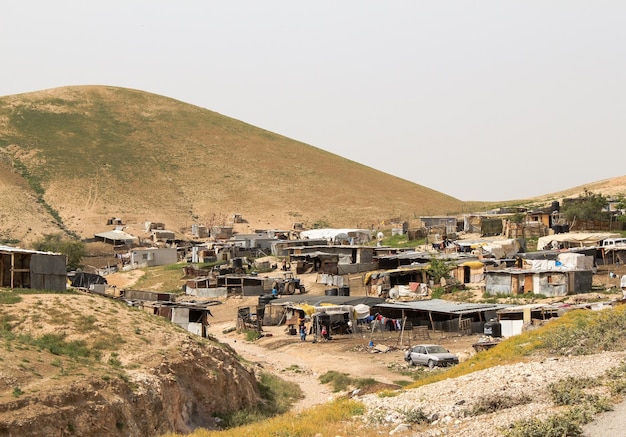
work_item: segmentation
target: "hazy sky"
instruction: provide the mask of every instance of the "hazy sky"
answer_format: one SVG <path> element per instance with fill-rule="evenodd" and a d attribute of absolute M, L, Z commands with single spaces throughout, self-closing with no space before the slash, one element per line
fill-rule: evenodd
<path fill-rule="evenodd" d="M 438 1 L 295 0 L 101 1 L 5 1 L 0 10 L 0 97 L 62 86 L 91 84 L 126 87 L 156 93 L 200 106 L 328 151 L 463 200 L 510 200 L 547 194 L 580 185 L 626 174 L 623 150 L 626 137 L 626 1 Z"/>

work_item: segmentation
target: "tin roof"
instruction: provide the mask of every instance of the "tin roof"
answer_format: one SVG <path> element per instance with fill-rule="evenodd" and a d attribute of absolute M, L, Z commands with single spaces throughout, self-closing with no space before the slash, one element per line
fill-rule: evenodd
<path fill-rule="evenodd" d="M 497 304 L 462 303 L 446 301 L 439 299 L 434 299 L 430 300 L 416 301 L 406 302 L 382 303 L 375 306 L 383 308 L 417 311 L 424 311 L 451 314 L 464 314 L 488 311 L 495 311 L 511 307 L 516 305 Z"/>
<path fill-rule="evenodd" d="M 9 253 L 22 253 L 37 254 L 56 255 L 60 255 L 60 253 L 53 252 L 49 252 L 33 250 L 25 249 L 9 246 L 4 245 L 0 245 L 0 252 Z"/>
<path fill-rule="evenodd" d="M 113 230 L 95 234 L 96 237 L 102 238 L 107 240 L 118 241 L 134 241 L 138 238 L 121 230 L 116 229 Z"/>
<path fill-rule="evenodd" d="M 290 296 L 273 299 L 268 303 L 273 304 L 285 304 L 289 303 L 300 304 L 308 304 L 312 306 L 319 306 L 323 304 L 344 305 L 352 305 L 363 304 L 371 306 L 384 302 L 383 298 L 370 297 L 366 296 L 336 296 L 292 295 Z"/>

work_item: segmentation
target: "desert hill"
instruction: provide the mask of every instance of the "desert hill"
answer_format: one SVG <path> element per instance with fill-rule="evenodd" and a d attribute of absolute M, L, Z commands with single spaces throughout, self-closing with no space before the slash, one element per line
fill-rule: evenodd
<path fill-rule="evenodd" d="M 60 227 L 83 238 L 108 229 L 107 218 L 120 217 L 130 226 L 142 226 L 145 221 L 162 222 L 171 230 L 182 233 L 196 223 L 209 226 L 228 224 L 234 213 L 241 214 L 250 230 L 262 227 L 289 228 L 296 221 L 310 227 L 317 222 L 336 227 L 370 226 L 393 217 L 402 217 L 406 220 L 422 215 L 453 213 L 468 207 L 463 202 L 444 194 L 376 170 L 322 150 L 202 108 L 172 99 L 136 90 L 102 86 L 81 86 L 60 88 L 0 98 L 0 200 L 10 207 L 3 211 L 0 239 L 25 242 Z"/>
<path fill-rule="evenodd" d="M 109 218 L 121 218 L 131 232 L 141 232 L 145 221 L 166 223 L 167 228 L 183 235 L 189 234 L 192 224 L 229 225 L 234 214 L 240 214 L 246 222 L 235 230 L 245 232 L 260 228 L 289 228 L 297 221 L 305 226 L 368 227 L 396 218 L 411 222 L 424 215 L 461 214 L 495 206 L 482 202 L 468 203 L 311 146 L 199 107 L 169 98 L 131 89 L 102 86 L 78 86 L 0 97 L 0 242 L 25 246 L 42 235 L 62 231 L 85 239 L 111 228 L 105 224 Z M 537 204 L 590 190 L 608 195 L 626 192 L 625 176 L 527 200 Z M 416 169 L 429 163 L 415 160 Z"/>

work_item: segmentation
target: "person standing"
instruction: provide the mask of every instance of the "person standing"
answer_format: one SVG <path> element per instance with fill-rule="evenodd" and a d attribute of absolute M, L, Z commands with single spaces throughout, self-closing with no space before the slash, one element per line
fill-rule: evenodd
<path fill-rule="evenodd" d="M 321 336 L 324 341 L 329 339 L 329 336 L 326 325 L 322 325 L 321 332 Z"/>
<path fill-rule="evenodd" d="M 306 342 L 306 334 L 307 336 L 306 328 L 304 324 L 303 324 L 299 326 L 300 334 L 300 338 L 301 342 Z"/>

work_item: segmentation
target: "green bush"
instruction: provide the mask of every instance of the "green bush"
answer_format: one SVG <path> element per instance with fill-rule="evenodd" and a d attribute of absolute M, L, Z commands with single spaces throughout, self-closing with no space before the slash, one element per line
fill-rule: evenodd
<path fill-rule="evenodd" d="M 504 437 L 562 437 L 566 436 L 570 437 L 583 435 L 581 427 L 591 421 L 592 417 L 591 413 L 581 408 L 573 408 L 565 412 L 549 417 L 543 420 L 536 418 L 527 419 L 513 423 L 509 430 L 503 430 Z"/>
<path fill-rule="evenodd" d="M 348 389 L 351 384 L 353 383 L 353 379 L 347 374 L 335 371 L 329 371 L 319 377 L 319 379 L 322 384 L 330 384 L 333 388 L 334 392 L 344 391 Z"/>
<path fill-rule="evenodd" d="M 286 413 L 297 400 L 302 399 L 304 395 L 298 384 L 283 380 L 274 375 L 267 373 L 262 373 L 258 382 L 258 386 L 262 400 L 255 407 L 241 410 L 220 416 L 223 420 L 222 425 L 225 428 L 231 428 L 261 421 L 277 415 Z"/>
<path fill-rule="evenodd" d="M 254 330 L 246 330 L 245 333 L 246 340 L 252 342 L 260 338 L 260 333 Z"/>
<path fill-rule="evenodd" d="M 466 414 L 470 416 L 475 416 L 483 414 L 487 414 L 506 409 L 521 405 L 524 405 L 530 403 L 532 399 L 526 395 L 514 396 L 510 396 L 503 394 L 494 394 L 487 396 L 483 396 L 479 398 L 470 409 L 466 411 Z"/>
<path fill-rule="evenodd" d="M 361 389 L 377 384 L 378 382 L 372 378 L 354 378 L 349 376 L 348 374 L 335 371 L 329 371 L 319 377 L 320 382 L 324 384 L 330 384 L 333 388 L 334 393 L 347 390 L 351 387 L 355 387 Z"/>
<path fill-rule="evenodd" d="M 80 268 L 82 259 L 87 254 L 85 245 L 82 241 L 76 240 L 71 240 L 63 239 L 62 234 L 45 234 L 43 238 L 34 242 L 33 245 L 34 250 L 55 252 L 65 254 L 67 257 L 67 267 L 68 271 Z"/>
<path fill-rule="evenodd" d="M 570 406 L 582 403 L 586 398 L 584 391 L 584 389 L 595 386 L 593 379 L 587 378 L 568 377 L 559 381 L 549 384 L 547 388 L 555 404 L 561 406 L 570 405 Z"/>
<path fill-rule="evenodd" d="M 426 424 L 430 423 L 430 419 L 428 417 L 423 411 L 422 409 L 418 408 L 411 409 L 399 410 L 403 417 L 405 422 L 413 424 Z"/>

